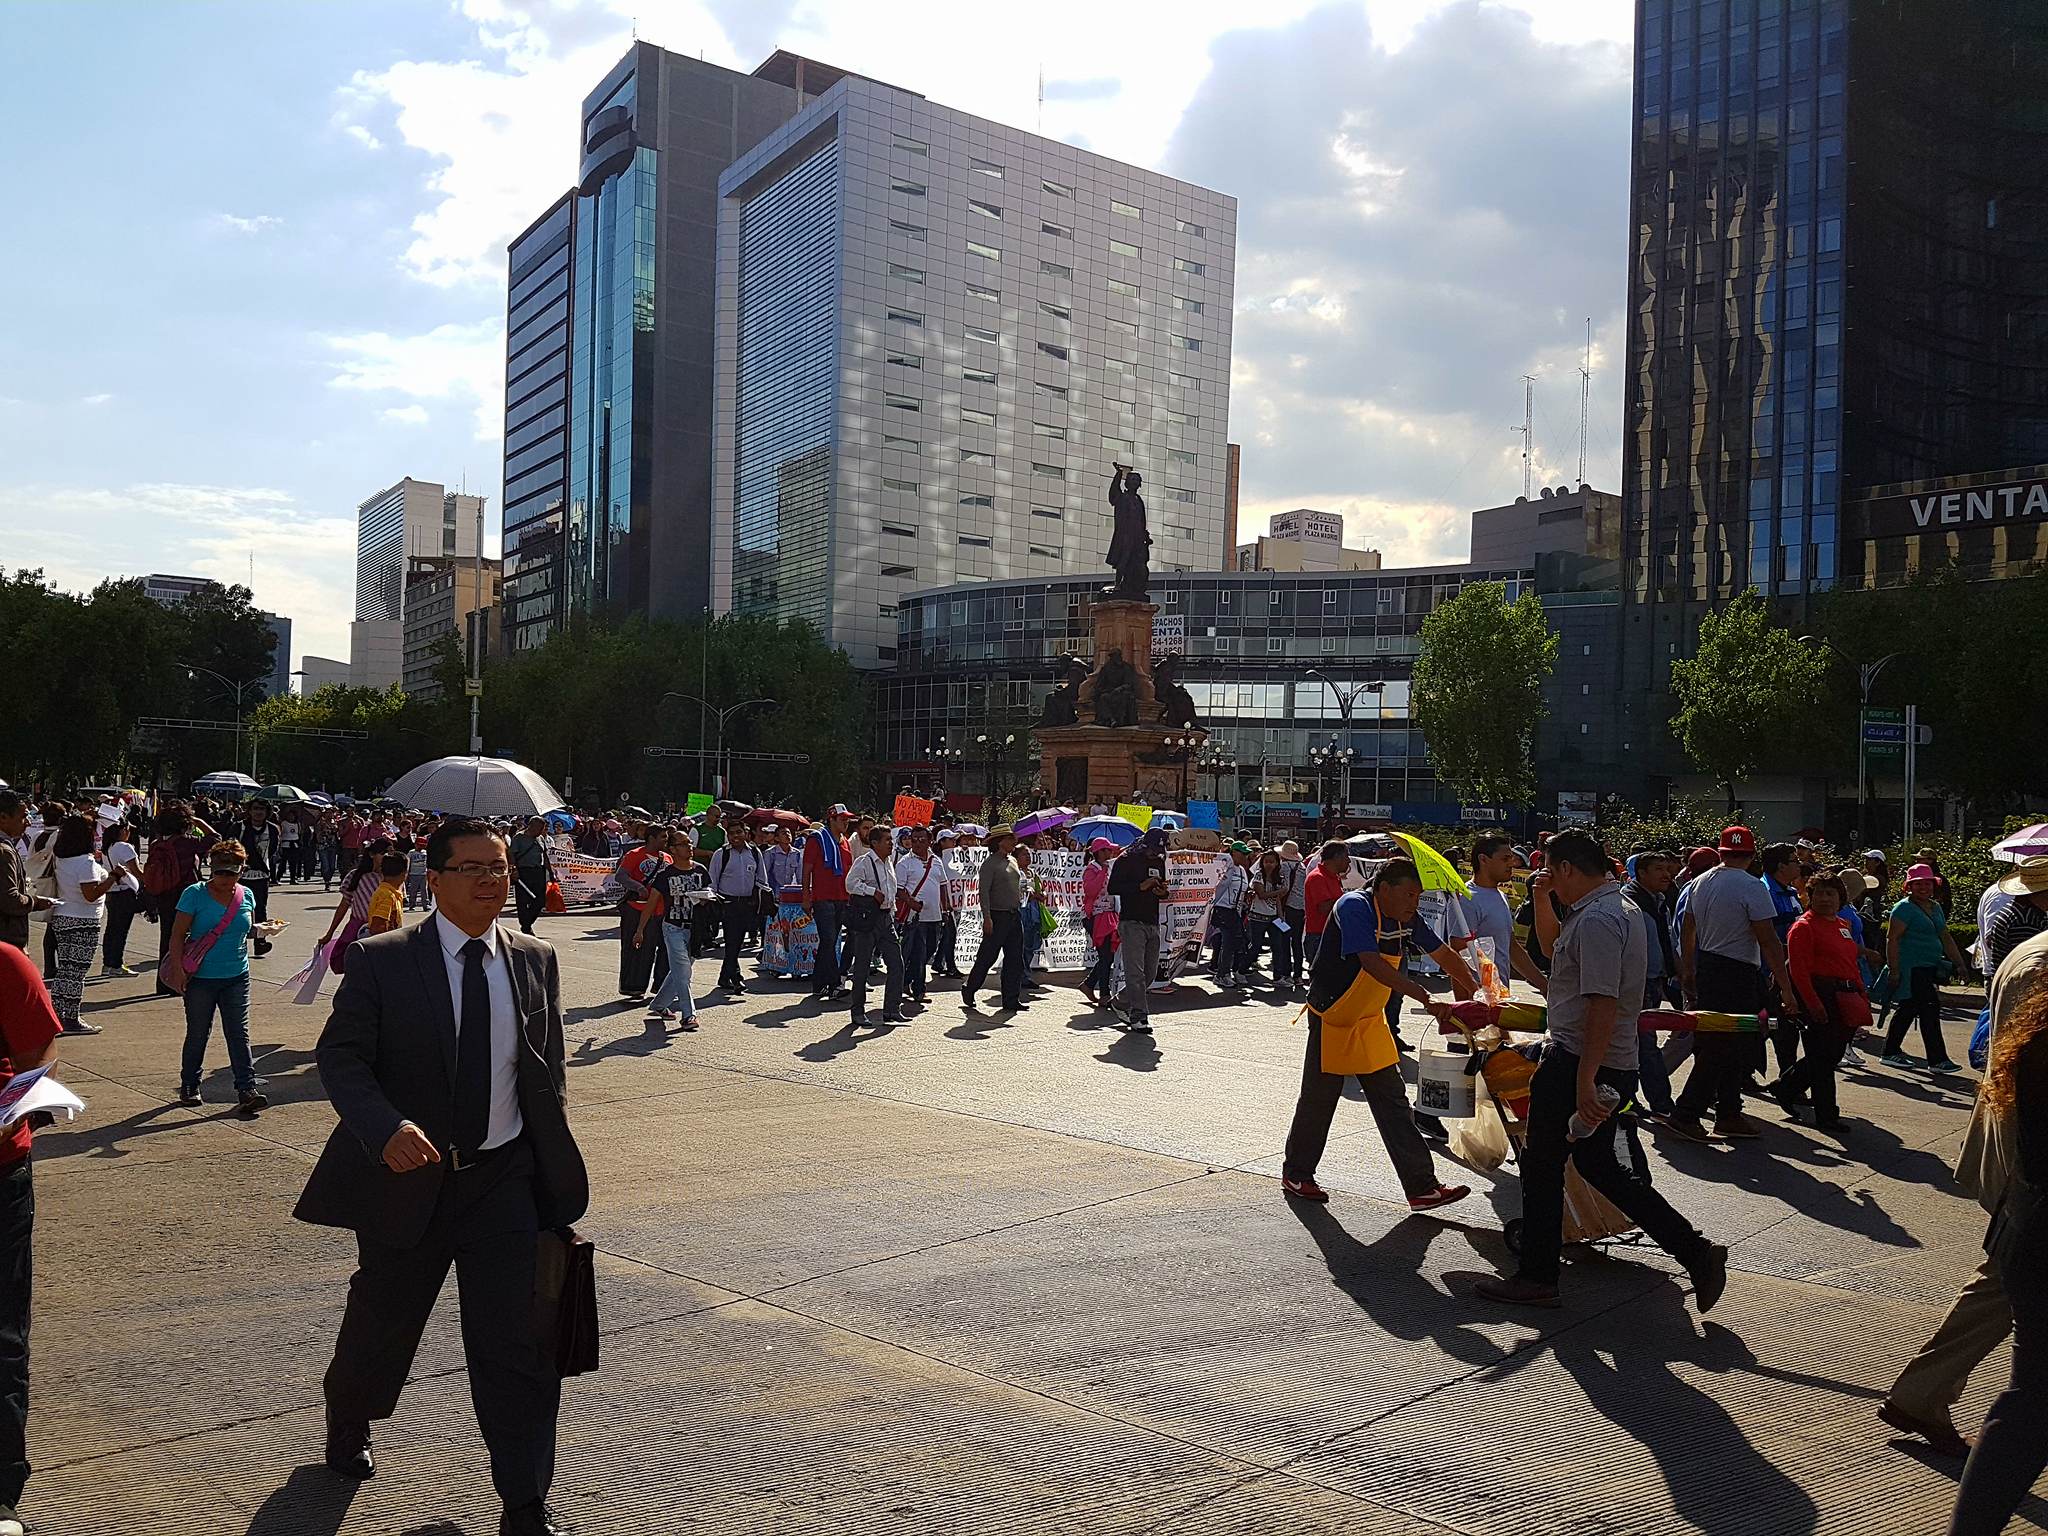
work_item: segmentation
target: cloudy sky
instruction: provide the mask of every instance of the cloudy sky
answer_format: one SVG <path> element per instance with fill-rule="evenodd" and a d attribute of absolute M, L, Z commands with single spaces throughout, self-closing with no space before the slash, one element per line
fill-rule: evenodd
<path fill-rule="evenodd" d="M 1244 444 L 1245 528 L 1294 505 L 1336 510 L 1393 564 L 1464 557 L 1466 512 L 1520 491 L 1521 375 L 1535 372 L 1538 482 L 1575 479 L 1584 324 L 1594 322 L 1590 482 L 1617 484 L 1629 89 L 1630 0 L 1269 0 L 1255 8 L 1217 0 L 959 5 L 956 0 L 190 0 L 7 0 L 1 5 L 0 192 L 10 213 L 0 266 L 11 301 L 0 323 L 0 559 L 72 586 L 159 569 L 253 582 L 258 603 L 294 619 L 296 653 L 346 654 L 356 502 L 405 473 L 498 494 L 504 243 L 575 176 L 577 103 L 633 36 L 746 70 L 780 44 L 982 114 L 1233 193 L 1241 201 L 1231 436 Z"/>

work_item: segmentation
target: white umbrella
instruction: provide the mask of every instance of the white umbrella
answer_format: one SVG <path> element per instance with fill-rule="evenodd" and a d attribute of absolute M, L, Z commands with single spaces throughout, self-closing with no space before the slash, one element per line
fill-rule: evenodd
<path fill-rule="evenodd" d="M 260 787 L 258 779 L 235 771 L 217 771 L 192 781 L 194 788 L 233 788 L 252 789 Z"/>
<path fill-rule="evenodd" d="M 424 764 L 399 777 L 385 794 L 413 809 L 487 817 L 533 816 L 564 806 L 563 797 L 536 772 L 511 760 L 488 757 L 450 756 Z"/>

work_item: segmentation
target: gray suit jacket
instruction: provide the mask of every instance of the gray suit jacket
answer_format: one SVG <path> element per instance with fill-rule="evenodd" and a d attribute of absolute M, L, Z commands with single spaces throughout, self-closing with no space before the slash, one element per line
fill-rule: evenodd
<path fill-rule="evenodd" d="M 302 1221 L 353 1229 L 394 1246 L 414 1246 L 424 1235 L 445 1178 L 457 1177 L 446 1160 L 453 1128 L 457 1038 L 453 1000 L 434 923 L 430 920 L 355 943 L 315 1055 L 321 1080 L 340 1118 L 293 1213 Z M 564 1041 L 557 960 L 552 945 L 499 925 L 496 936 L 508 963 L 519 1027 L 518 1096 L 526 1139 L 533 1153 L 539 1224 L 546 1229 L 572 1224 L 588 1209 L 588 1176 L 566 1118 Z M 442 1150 L 444 1161 L 399 1175 L 382 1163 L 382 1149 L 403 1121 L 411 1120 Z"/>
<path fill-rule="evenodd" d="M 27 949 L 29 935 L 29 914 L 35 907 L 34 895 L 27 877 L 25 866 L 11 839 L 0 833 L 0 940 Z"/>

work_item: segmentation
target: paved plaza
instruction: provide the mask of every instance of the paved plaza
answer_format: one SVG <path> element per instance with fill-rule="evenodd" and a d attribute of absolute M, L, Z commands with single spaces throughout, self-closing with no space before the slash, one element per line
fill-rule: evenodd
<path fill-rule="evenodd" d="M 638 1008 L 618 1001 L 611 921 L 579 915 L 544 922 L 563 959 L 572 1120 L 591 1168 L 603 1368 L 566 1384 L 555 1507 L 582 1533 L 1313 1533 L 1613 1536 L 1941 1532 L 1959 1468 L 1888 1440 L 1872 1410 L 1978 1257 L 1985 1218 L 1949 1182 L 1971 1084 L 1867 1068 L 1847 1073 L 1845 1141 L 1780 1121 L 1756 1144 L 1654 1144 L 1658 1185 L 1733 1254 L 1727 1298 L 1703 1321 L 1657 1251 L 1611 1248 L 1567 1263 L 1563 1311 L 1519 1313 L 1471 1299 L 1470 1284 L 1503 1264 L 1500 1223 L 1521 1205 L 1512 1168 L 1436 1219 L 1408 1215 L 1362 1103 L 1344 1104 L 1324 1167 L 1328 1207 L 1290 1207 L 1275 1178 L 1301 1064 L 1298 1004 L 1255 996 L 1225 1005 L 1197 981 L 1158 1010 L 1152 1040 L 1120 1035 L 1062 982 L 1018 1015 L 964 1013 L 951 993 L 897 1030 L 853 1032 L 788 983 L 704 1007 L 700 1034 L 646 1035 Z M 31 1528 L 44 1533 L 478 1536 L 498 1513 L 470 1406 L 449 1285 L 396 1420 L 377 1426 L 378 1476 L 357 1489 L 322 1469 L 320 1384 L 353 1258 L 349 1236 L 292 1222 L 289 1209 L 333 1120 L 311 1062 L 324 1014 L 259 985 L 253 1031 L 273 1108 L 239 1119 L 216 1038 L 204 1109 L 174 1104 L 182 1016 L 141 978 L 88 989 L 101 1038 L 65 1042 L 62 1071 L 91 1107 L 73 1128 L 39 1136 Z M 257 976 L 280 982 L 311 948 L 327 904 L 287 888 L 271 910 L 294 921 Z M 1975 1378 L 1957 1420 L 1971 1429 L 2008 1368 L 2002 1351 Z M 2013 1528 L 2048 1530 L 2039 1496 Z"/>

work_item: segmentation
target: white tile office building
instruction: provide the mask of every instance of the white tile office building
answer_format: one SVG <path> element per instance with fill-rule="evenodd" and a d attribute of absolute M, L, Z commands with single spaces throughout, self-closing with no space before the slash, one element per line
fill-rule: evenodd
<path fill-rule="evenodd" d="M 1113 459 L 1141 469 L 1157 569 L 1222 569 L 1235 199 L 975 117 L 868 79 L 846 77 L 730 167 L 721 180 L 714 411 L 713 608 L 810 620 L 864 668 L 894 661 L 900 596 L 965 580 L 1031 578 L 1104 568 L 1112 523 L 1106 494 Z"/>

